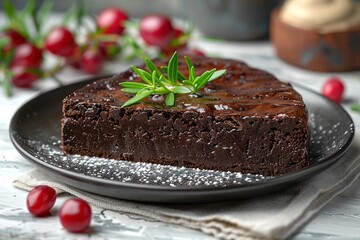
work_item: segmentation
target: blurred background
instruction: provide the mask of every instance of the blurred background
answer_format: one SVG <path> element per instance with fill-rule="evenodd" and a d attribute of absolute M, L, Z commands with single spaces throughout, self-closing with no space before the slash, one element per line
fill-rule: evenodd
<path fill-rule="evenodd" d="M 95 14 L 105 7 L 114 6 L 120 7 L 128 12 L 134 17 L 139 17 L 147 13 L 153 12 L 170 14 L 168 15 L 179 17 L 184 17 L 184 5 L 183 0 L 103 0 L 99 1 L 91 0 L 86 0 L 85 3 L 87 3 L 90 11 Z M 63 0 L 59 1 L 55 1 L 54 10 L 62 12 L 68 10 L 70 6 L 74 5 L 75 0 Z M 14 5 L 20 9 L 25 4 L 27 0 L 13 0 Z M 39 5 L 47 0 L 39 0 Z"/>
<path fill-rule="evenodd" d="M 104 0 L 100 1 L 88 0 L 84 2 L 86 3 L 91 13 L 96 14 L 102 9 L 111 6 L 119 7 L 125 10 L 133 18 L 138 18 L 149 13 L 161 13 L 176 18 L 190 19 L 201 32 L 212 37 L 234 40 L 248 40 L 266 37 L 269 23 L 270 11 L 281 3 L 282 0 L 185 0 Z M 69 9 L 74 4 L 74 0 L 55 1 L 54 11 L 63 12 Z M 14 0 L 13 2 L 18 9 L 22 8 L 25 4 L 27 0 Z M 46 0 L 39 0 L 39 6 Z"/>
<path fill-rule="evenodd" d="M 110 6 L 114 6 L 122 8 L 129 14 L 131 18 L 138 18 L 149 13 L 165 14 L 171 17 L 186 19 L 192 21 L 199 30 L 204 34 L 211 37 L 220 38 L 230 40 L 250 40 L 268 37 L 268 32 L 270 13 L 273 9 L 282 4 L 285 0 L 130 0 L 103 0 L 99 1 L 91 0 L 85 0 L 90 13 L 97 14 L 100 10 Z M 55 1 L 54 11 L 63 12 L 67 10 L 74 4 L 74 0 Z M 17 8 L 23 7 L 27 1 L 25 0 L 14 0 L 13 2 Z M 46 0 L 39 0 L 39 6 Z M 360 0 L 354 0 L 359 2 Z"/>

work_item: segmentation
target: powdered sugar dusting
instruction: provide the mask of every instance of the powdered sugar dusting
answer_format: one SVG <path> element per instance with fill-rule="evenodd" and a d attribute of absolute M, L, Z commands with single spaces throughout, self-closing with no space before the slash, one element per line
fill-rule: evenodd
<path fill-rule="evenodd" d="M 215 171 L 190 168 L 169 166 L 156 164 L 136 162 L 132 162 L 109 159 L 76 155 L 65 155 L 60 148 L 60 141 L 54 136 L 53 141 L 45 144 L 34 141 L 29 141 L 28 144 L 34 146 L 39 146 L 34 156 L 44 162 L 60 168 L 88 176 L 93 177 L 126 183 L 135 183 L 155 186 L 174 187 L 196 187 L 205 186 L 210 187 L 236 185 L 240 185 L 258 182 L 271 178 L 258 175 Z"/>
<path fill-rule="evenodd" d="M 169 166 L 147 163 L 139 163 L 109 159 L 76 155 L 64 155 L 60 147 L 60 141 L 59 136 L 44 137 L 40 137 L 41 140 L 31 140 L 25 137 L 23 141 L 30 147 L 31 154 L 41 161 L 59 168 L 87 176 L 92 177 L 126 183 L 133 183 L 153 186 L 172 187 L 216 187 L 237 185 L 245 185 L 265 181 L 273 177 L 241 173 L 225 172 L 190 168 Z M 338 151 L 340 145 L 343 146 L 344 142 L 347 138 L 342 136 L 347 135 L 355 129 L 352 125 L 344 133 L 340 123 L 336 123 L 330 126 L 323 126 L 324 120 L 319 121 L 319 117 L 312 113 L 309 113 L 309 127 L 311 134 L 309 145 L 310 164 L 313 164 Z"/>

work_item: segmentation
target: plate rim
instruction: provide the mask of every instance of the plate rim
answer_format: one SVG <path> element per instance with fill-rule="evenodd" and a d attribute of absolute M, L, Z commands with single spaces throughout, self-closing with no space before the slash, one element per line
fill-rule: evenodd
<path fill-rule="evenodd" d="M 355 131 L 353 119 L 351 117 L 341 105 L 329 99 L 308 87 L 298 83 L 288 82 L 289 83 L 296 88 L 300 88 L 311 93 L 316 95 L 342 112 L 351 122 L 352 128 L 350 125 L 350 136 L 341 149 L 330 155 L 329 156 L 320 158 L 318 162 L 294 172 L 288 173 L 262 181 L 238 185 L 220 186 L 183 186 L 175 187 L 152 185 L 137 183 L 117 181 L 90 176 L 58 167 L 45 162 L 37 158 L 23 148 L 18 140 L 16 136 L 16 132 L 14 128 L 16 120 L 21 113 L 29 105 L 40 98 L 65 88 L 70 88 L 78 85 L 80 87 L 97 80 L 114 76 L 114 74 L 85 78 L 84 78 L 75 82 L 44 91 L 40 92 L 20 106 L 12 116 L 9 128 L 10 139 L 16 149 L 25 159 L 29 160 L 38 167 L 44 168 L 40 170 L 50 169 L 53 172 L 69 177 L 72 179 L 83 179 L 103 185 L 108 185 L 135 189 L 139 190 L 152 191 L 181 192 L 181 193 L 202 191 L 200 192 L 227 191 L 237 189 L 255 189 L 259 187 L 275 185 L 284 181 L 296 181 L 298 174 L 309 174 L 328 167 L 340 159 L 347 151 L 351 145 L 354 137 Z"/>

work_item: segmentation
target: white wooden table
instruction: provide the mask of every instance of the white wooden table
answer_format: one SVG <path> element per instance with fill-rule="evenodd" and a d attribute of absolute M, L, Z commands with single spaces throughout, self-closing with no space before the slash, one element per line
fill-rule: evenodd
<path fill-rule="evenodd" d="M 9 124 L 12 116 L 18 107 L 40 92 L 57 86 L 54 82 L 48 80 L 38 83 L 35 89 L 23 90 L 16 89 L 12 98 L 7 98 L 0 92 L 0 235 L 0 239 L 96 239 L 137 239 L 146 240 L 185 239 L 196 240 L 215 239 L 199 231 L 187 229 L 183 227 L 127 215 L 93 207 L 92 228 L 84 234 L 72 234 L 65 231 L 61 226 L 55 211 L 52 216 L 45 218 L 34 218 L 27 212 L 25 201 L 27 193 L 12 186 L 13 177 L 34 167 L 21 156 L 12 145 L 9 138 Z M 315 73 L 298 69 L 288 65 L 277 59 L 270 43 L 266 41 L 247 43 L 225 42 L 218 42 L 196 38 L 192 44 L 215 56 L 222 56 L 244 60 L 251 65 L 267 70 L 274 74 L 279 78 L 286 81 L 291 81 L 303 84 L 319 92 L 324 81 L 334 74 Z M 353 186 L 330 202 L 314 219 L 294 236 L 295 239 L 360 239 L 360 181 L 357 181 Z M 343 105 L 349 111 L 355 122 L 355 127 L 360 127 L 360 113 L 351 112 L 348 107 L 353 103 L 360 103 L 360 72 L 336 74 L 343 79 L 346 85 L 346 98 Z M 67 69 L 59 75 L 67 83 L 78 81 L 85 75 L 74 70 Z M 130 63 L 114 63 L 106 66 L 105 72 L 118 72 L 128 68 Z M 67 196 L 63 196 L 56 202 L 55 209 L 59 208 Z"/>

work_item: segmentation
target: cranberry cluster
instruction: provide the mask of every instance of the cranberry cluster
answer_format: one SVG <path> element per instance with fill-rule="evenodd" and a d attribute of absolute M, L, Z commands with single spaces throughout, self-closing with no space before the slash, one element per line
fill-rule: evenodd
<path fill-rule="evenodd" d="M 82 232 L 86 230 L 89 226 L 91 221 L 91 217 L 92 213 L 91 208 L 87 202 L 82 199 L 78 198 L 71 198 L 66 200 L 60 209 L 59 214 L 60 221 L 64 228 L 71 232 Z M 54 206 L 56 199 L 56 193 L 55 189 L 45 185 L 40 185 L 31 190 L 28 195 L 26 201 L 29 212 L 35 216 L 42 217 L 49 215 L 50 209 Z"/>
<path fill-rule="evenodd" d="M 158 49 L 160 56 L 170 56 L 174 51 L 178 51 L 180 55 L 204 55 L 202 52 L 188 48 L 187 41 L 189 37 L 189 33 L 184 33 L 184 30 L 174 26 L 170 18 L 166 16 L 157 14 L 147 15 L 140 19 L 137 29 L 139 37 L 133 37 L 128 33 L 126 24 L 129 18 L 126 12 L 119 8 L 111 7 L 100 12 L 96 19 L 96 29 L 91 32 L 87 32 L 86 41 L 81 43 L 77 42 L 77 37 L 71 29 L 64 25 L 59 25 L 52 28 L 46 35 L 43 40 L 35 44 L 33 40 L 28 39 L 17 30 L 9 28 L 0 34 L 0 38 L 7 38 L 8 42 L 3 49 L 3 55 L 9 54 L 11 51 L 13 55 L 9 67 L 11 74 L 11 84 L 17 87 L 28 88 L 38 79 L 44 77 L 50 77 L 63 67 L 70 65 L 83 71 L 89 74 L 97 74 L 101 71 L 106 60 L 111 60 L 118 56 L 125 47 L 137 47 L 137 52 L 141 51 L 141 58 L 146 54 L 145 47 L 139 50 L 143 46 L 150 46 Z M 49 53 L 63 60 L 63 66 L 48 70 L 41 69 L 45 56 Z M 127 39 L 132 38 L 132 44 L 125 45 L 125 36 Z"/>

